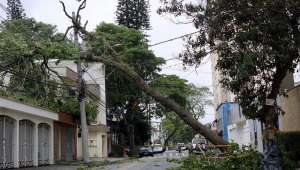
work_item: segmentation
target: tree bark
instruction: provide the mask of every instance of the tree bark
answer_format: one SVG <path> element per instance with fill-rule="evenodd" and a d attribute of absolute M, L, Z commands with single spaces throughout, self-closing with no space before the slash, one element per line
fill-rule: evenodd
<path fill-rule="evenodd" d="M 84 34 L 90 37 L 91 41 L 95 40 L 101 43 L 104 47 L 107 52 L 111 55 L 113 59 L 111 60 L 97 56 L 95 56 L 91 53 L 84 53 L 81 57 L 81 59 L 92 60 L 92 61 L 101 62 L 106 65 L 114 68 L 122 72 L 134 81 L 139 85 L 143 92 L 155 99 L 175 112 L 179 117 L 196 131 L 202 135 L 212 143 L 216 145 L 229 145 L 230 143 L 219 136 L 210 130 L 195 119 L 181 106 L 167 96 L 162 94 L 155 90 L 150 87 L 137 73 L 130 69 L 128 65 L 122 61 L 121 57 L 117 53 L 108 43 L 103 36 L 98 36 L 85 30 L 80 24 L 72 20 L 73 25 Z M 220 151 L 226 151 L 228 147 L 219 147 Z M 66 14 L 67 15 L 66 11 L 64 11 Z"/>
<path fill-rule="evenodd" d="M 195 119 L 181 106 L 167 96 L 162 94 L 157 91 L 153 89 L 136 73 L 129 68 L 127 64 L 123 63 L 121 59 L 120 59 L 115 51 L 110 47 L 108 47 L 108 51 L 109 51 L 113 58 L 117 58 L 117 62 L 96 56 L 90 55 L 84 55 L 80 58 L 100 62 L 108 66 L 110 66 L 119 70 L 129 77 L 138 84 L 145 93 L 160 102 L 164 105 L 168 107 L 175 112 L 178 116 L 195 130 L 205 137 L 212 143 L 216 145 L 229 145 L 229 142 L 225 140 L 207 128 Z M 220 147 L 218 148 L 222 151 L 228 150 L 226 149 L 228 148 Z M 103 40 L 99 41 L 103 43 Z M 106 46 L 109 43 L 105 43 Z"/>
<path fill-rule="evenodd" d="M 129 135 L 129 148 L 132 153 L 133 154 L 135 150 L 134 134 L 134 124 L 132 123 L 130 123 L 130 127 L 129 130 L 130 128 Z"/>
<path fill-rule="evenodd" d="M 167 146 L 167 143 L 171 137 L 175 134 L 176 130 L 177 130 L 175 126 L 175 128 L 174 131 L 168 136 L 164 143 L 164 146 Z"/>

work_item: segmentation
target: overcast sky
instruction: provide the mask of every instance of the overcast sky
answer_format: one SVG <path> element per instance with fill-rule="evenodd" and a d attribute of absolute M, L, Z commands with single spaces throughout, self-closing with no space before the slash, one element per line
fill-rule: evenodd
<path fill-rule="evenodd" d="M 28 18 L 34 18 L 38 21 L 41 21 L 45 23 L 56 25 L 59 32 L 65 32 L 66 28 L 71 25 L 71 23 L 64 13 L 61 3 L 57 0 L 21 0 L 23 7 Z M 160 0 L 150 0 L 149 2 L 151 6 L 150 23 L 153 29 L 147 32 L 150 37 L 150 44 L 153 44 L 171 39 L 197 31 L 191 24 L 179 25 L 173 23 L 164 17 L 158 15 L 156 11 L 162 4 L 159 3 Z M 86 8 L 80 12 L 82 22 L 84 23 L 88 19 L 87 31 L 93 31 L 99 23 L 103 21 L 107 23 L 115 23 L 115 13 L 118 0 L 88 0 L 87 3 Z M 212 80 L 210 60 L 203 66 L 197 69 L 197 74 L 194 68 L 190 69 L 186 71 L 182 71 L 180 61 L 171 60 L 166 63 L 168 65 L 161 67 L 165 69 L 160 73 L 167 74 L 175 74 L 198 86 L 207 86 L 212 90 Z M 169 42 L 152 47 L 149 49 L 153 50 L 156 56 L 165 58 L 166 60 L 173 58 L 174 55 L 179 53 L 183 48 L 183 44 L 181 39 L 177 39 Z M 67 13 L 72 16 L 72 11 L 77 11 L 78 7 L 81 4 L 75 0 L 62 0 L 65 4 Z M 206 115 L 204 119 L 198 120 L 202 123 L 212 122 L 214 119 L 214 115 L 213 107 L 206 107 Z M 0 8 L 0 14 L 3 18 L 7 19 L 6 13 Z M 7 0 L 1 0 L 2 4 L 7 7 Z"/>

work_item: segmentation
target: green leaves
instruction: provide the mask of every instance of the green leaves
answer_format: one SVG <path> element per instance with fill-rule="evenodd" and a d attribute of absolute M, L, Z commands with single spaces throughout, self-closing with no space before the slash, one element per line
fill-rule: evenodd
<path fill-rule="evenodd" d="M 157 12 L 160 14 L 170 13 L 176 17 L 183 14 L 190 18 L 196 28 L 200 30 L 199 35 L 194 38 L 183 39 L 186 43 L 186 49 L 178 56 L 183 59 L 185 65 L 192 65 L 199 66 L 205 57 L 213 51 L 213 55 L 218 55 L 218 60 L 215 69 L 220 71 L 223 77 L 220 82 L 223 87 L 225 87 L 231 91 L 240 93 L 239 97 L 243 110 L 243 114 L 248 118 L 258 118 L 264 122 L 269 109 L 265 109 L 264 102 L 266 98 L 270 98 L 275 99 L 277 95 L 282 81 L 285 76 L 287 71 L 293 72 L 296 66 L 293 63 L 299 62 L 300 56 L 300 33 L 298 27 L 298 22 L 299 0 L 291 1 L 263 0 L 261 1 L 249 0 L 234 1 L 226 0 L 221 0 L 217 1 L 211 1 L 207 4 L 190 5 L 190 4 L 183 5 L 182 2 L 174 1 L 163 1 L 167 4 L 165 8 L 160 8 Z M 175 11 L 172 5 L 177 7 Z M 262 109 L 257 111 L 258 107 Z M 260 80 L 259 84 L 256 80 Z"/>
<path fill-rule="evenodd" d="M 261 155 L 262 154 L 257 151 L 250 145 L 248 146 L 244 145 L 240 148 L 238 144 L 234 143 L 231 143 L 229 149 L 229 153 L 225 154 L 221 153 L 218 151 L 209 151 L 204 154 L 206 155 L 200 154 L 202 155 L 191 154 L 190 153 L 188 157 L 184 157 L 180 159 L 182 160 L 170 160 L 168 161 L 175 162 L 182 162 L 182 165 L 174 169 L 180 170 L 201 169 L 210 170 L 214 170 L 218 169 L 227 170 L 237 169 L 254 170 L 259 169 L 259 167 L 261 163 Z M 215 157 L 224 157 L 226 158 L 215 159 Z M 206 158 L 210 158 L 212 157 L 214 159 L 204 159 Z"/>

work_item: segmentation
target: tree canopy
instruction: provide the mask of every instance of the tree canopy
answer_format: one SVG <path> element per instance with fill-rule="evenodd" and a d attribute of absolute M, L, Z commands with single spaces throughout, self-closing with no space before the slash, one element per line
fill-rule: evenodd
<path fill-rule="evenodd" d="M 150 41 L 146 38 L 150 36 L 145 33 L 146 30 L 151 30 L 149 11 L 150 13 L 150 6 L 149 1 L 145 0 L 118 0 L 117 11 L 115 12 L 116 14 L 116 21 L 115 21 L 119 26 L 123 26 L 127 28 L 132 28 L 134 29 L 143 31 L 144 36 L 144 41 L 146 42 Z"/>
<path fill-rule="evenodd" d="M 129 0 L 118 0 L 118 4 L 116 14 L 116 23 L 121 26 L 123 26 L 127 28 L 132 28 L 138 30 L 150 30 L 151 28 L 150 24 L 149 9 L 150 8 L 149 1 L 145 0 L 133 0 L 135 1 Z"/>
<path fill-rule="evenodd" d="M 106 69 L 107 80 L 109 81 L 109 93 L 111 105 L 108 107 L 112 114 L 118 114 L 117 117 L 122 117 L 124 121 L 122 126 L 127 127 L 119 129 L 124 133 L 128 135 L 130 150 L 134 151 L 134 143 L 145 141 L 146 137 L 150 138 L 149 130 L 150 126 L 145 126 L 145 124 L 149 123 L 149 111 L 148 106 L 151 100 L 146 96 L 138 85 L 123 73 L 109 66 Z M 161 71 L 159 66 L 165 63 L 164 58 L 156 57 L 152 51 L 147 49 L 147 44 L 142 41 L 144 37 L 140 30 L 136 30 L 131 28 L 128 29 L 124 27 L 102 22 L 96 27 L 96 34 L 101 35 L 111 44 L 118 53 L 122 54 L 121 59 L 125 62 L 129 64 L 129 68 L 138 74 L 146 81 L 150 82 L 151 81 L 159 76 L 158 72 Z M 102 55 L 105 53 L 105 49 L 98 43 L 94 43 L 94 50 L 95 54 Z M 112 59 L 108 52 L 104 57 Z M 139 48 L 143 48 L 145 49 L 132 51 Z"/>
<path fill-rule="evenodd" d="M 266 105 L 266 99 L 275 99 L 279 92 L 281 83 L 288 71 L 293 72 L 296 65 L 299 61 L 300 36 L 298 20 L 300 15 L 299 1 L 263 0 L 262 1 L 250 0 L 233 1 L 227 0 L 213 0 L 200 4 L 185 4 L 181 1 L 174 0 L 170 1 L 164 0 L 165 6 L 157 10 L 158 14 L 171 13 L 176 17 L 183 15 L 190 17 L 195 27 L 199 30 L 199 34 L 194 37 L 189 37 L 185 39 L 186 43 L 186 49 L 180 55 L 183 59 L 185 63 L 192 65 L 199 65 L 204 58 L 210 54 L 218 56 L 218 61 L 215 69 L 220 71 L 223 77 L 220 82 L 223 86 L 233 92 L 238 92 L 243 114 L 246 118 L 257 119 L 271 126 L 275 126 L 277 118 L 274 107 Z"/>
<path fill-rule="evenodd" d="M 80 119 L 80 114 L 79 105 L 76 96 L 67 96 L 67 89 L 74 88 L 74 83 L 67 82 L 54 70 L 48 66 L 49 59 L 58 59 L 58 63 L 61 60 L 79 60 L 79 52 L 69 40 L 58 41 L 65 36 L 61 33 L 56 33 L 56 27 L 57 26 L 41 22 L 37 22 L 32 18 L 28 19 L 18 19 L 2 21 L 0 27 L 0 79 L 1 77 L 0 86 L 0 94 L 12 98 L 31 104 L 56 111 L 63 110 L 73 114 L 76 118 Z M 98 105 L 93 101 L 86 105 L 86 111 L 88 115 L 87 119 L 89 123 L 94 122 L 99 112 Z M 55 80 L 53 75 L 60 77 L 60 81 Z"/>
<path fill-rule="evenodd" d="M 7 4 L 8 6 L 7 11 L 8 9 L 9 14 L 7 15 L 8 19 L 14 20 L 15 19 L 24 19 L 26 16 L 27 15 L 23 12 L 25 11 L 22 7 L 22 5 L 20 1 L 21 0 L 7 0 Z"/>

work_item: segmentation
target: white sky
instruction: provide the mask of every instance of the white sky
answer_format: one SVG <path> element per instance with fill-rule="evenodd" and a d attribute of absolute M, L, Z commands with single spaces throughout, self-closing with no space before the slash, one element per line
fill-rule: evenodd
<path fill-rule="evenodd" d="M 50 24 L 57 25 L 58 32 L 65 32 L 66 28 L 72 24 L 64 13 L 62 6 L 59 0 L 21 0 L 23 7 L 28 18 L 34 18 L 38 21 Z M 150 0 L 149 2 L 151 6 L 150 23 L 153 29 L 147 32 L 150 37 L 150 44 L 154 44 L 160 42 L 171 39 L 197 31 L 191 24 L 179 25 L 172 23 L 165 18 L 157 14 L 156 11 L 162 4 L 159 3 L 160 0 Z M 86 8 L 80 12 L 82 24 L 88 19 L 87 31 L 92 31 L 97 27 L 95 26 L 103 21 L 107 23 L 114 23 L 117 4 L 118 0 L 87 0 Z M 212 80 L 210 60 L 207 64 L 197 69 L 197 75 L 195 69 L 191 69 L 186 71 L 178 71 L 180 68 L 180 61 L 170 60 L 166 65 L 161 73 L 166 74 L 175 74 L 187 80 L 191 83 L 201 86 L 207 86 L 212 90 Z M 183 46 L 181 38 L 173 41 L 158 45 L 150 48 L 150 49 L 154 51 L 155 55 L 167 59 L 173 58 L 173 55 L 181 52 Z M 80 3 L 75 0 L 62 0 L 65 4 L 67 13 L 72 16 L 72 10 L 76 12 Z M 213 107 L 206 107 L 206 115 L 204 119 L 198 120 L 202 123 L 212 122 L 214 119 L 214 112 Z M 6 14 L 0 7 L 0 14 L 2 18 L 7 18 Z M 2 4 L 7 7 L 7 0 L 1 0 Z"/>

